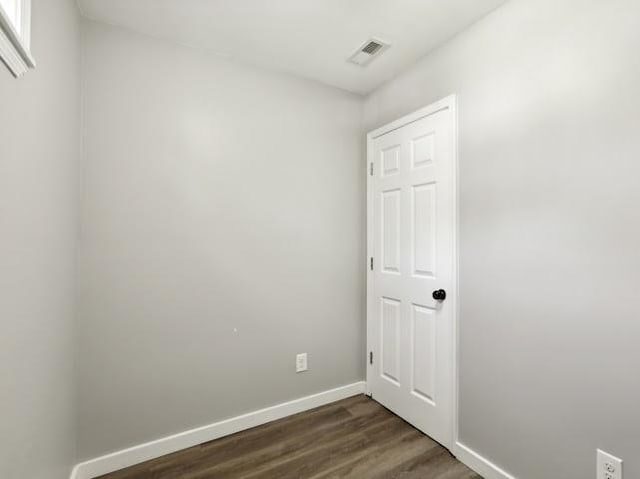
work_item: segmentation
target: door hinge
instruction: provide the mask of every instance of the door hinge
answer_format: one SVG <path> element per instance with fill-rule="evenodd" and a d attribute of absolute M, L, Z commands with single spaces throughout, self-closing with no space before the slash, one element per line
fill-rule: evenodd
<path fill-rule="evenodd" d="M 369 353 L 369 364 L 372 365 L 373 363 L 373 353 L 371 350 Z"/>
<path fill-rule="evenodd" d="M 373 176 L 374 172 L 374 164 L 372 163 L 370 163 L 370 169 L 369 167 L 370 172 L 370 176 Z"/>
<path fill-rule="evenodd" d="M 370 270 L 373 271 L 374 269 L 374 260 L 372 256 L 370 259 Z"/>

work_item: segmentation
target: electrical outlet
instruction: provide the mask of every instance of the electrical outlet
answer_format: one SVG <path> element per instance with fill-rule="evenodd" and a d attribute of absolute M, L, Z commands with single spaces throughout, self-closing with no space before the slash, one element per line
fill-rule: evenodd
<path fill-rule="evenodd" d="M 622 471 L 623 461 L 620 459 L 610 454 L 598 449 L 597 452 L 597 479 L 623 479 Z"/>
<path fill-rule="evenodd" d="M 305 371 L 307 371 L 308 368 L 307 363 L 307 353 L 301 353 L 296 356 L 296 372 L 299 373 Z"/>

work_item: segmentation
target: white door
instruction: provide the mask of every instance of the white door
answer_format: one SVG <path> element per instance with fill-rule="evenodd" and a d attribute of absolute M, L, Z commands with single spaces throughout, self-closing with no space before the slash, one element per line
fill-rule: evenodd
<path fill-rule="evenodd" d="M 455 144 L 454 98 L 451 97 L 368 135 L 369 178 L 368 183 L 368 243 L 370 258 L 368 281 L 368 347 L 370 352 L 367 377 L 368 389 L 374 399 L 445 446 L 451 446 L 453 426 L 453 385 L 455 270 Z M 434 299 L 442 296 L 441 289 L 446 293 L 446 299 Z"/>

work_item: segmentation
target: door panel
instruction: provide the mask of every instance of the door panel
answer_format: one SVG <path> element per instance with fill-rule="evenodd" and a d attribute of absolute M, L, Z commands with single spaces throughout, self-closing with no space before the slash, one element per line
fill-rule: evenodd
<path fill-rule="evenodd" d="M 412 168 L 418 168 L 426 166 L 432 163 L 434 154 L 434 134 L 427 134 L 411 140 Z"/>
<path fill-rule="evenodd" d="M 427 307 L 412 304 L 412 325 L 413 329 L 412 334 L 412 361 L 411 365 L 412 379 L 411 392 L 418 397 L 434 404 L 436 376 L 436 348 L 437 346 L 436 335 L 435 315 L 433 310 Z"/>
<path fill-rule="evenodd" d="M 400 145 L 394 145 L 387 148 L 381 152 L 382 176 L 391 176 L 399 173 L 400 153 Z"/>
<path fill-rule="evenodd" d="M 435 208 L 436 204 L 436 186 L 434 183 L 411 186 L 412 208 L 411 223 L 412 229 L 412 243 L 411 248 L 413 264 L 412 269 L 413 275 L 418 276 L 433 278 L 435 277 L 436 254 L 436 212 Z"/>
<path fill-rule="evenodd" d="M 382 298 L 382 310 L 381 314 L 382 322 L 382 331 L 380 356 L 382 365 L 382 376 L 391 381 L 394 385 L 398 385 L 399 377 L 400 329 L 400 308 L 401 304 L 398 300 L 387 298 Z"/>
<path fill-rule="evenodd" d="M 452 437 L 453 351 L 453 304 L 451 300 L 437 301 L 432 298 L 432 291 L 445 289 L 450 299 L 454 297 L 454 199 L 455 186 L 453 113 L 451 107 L 439 109 L 370 139 L 368 157 L 373 164 L 369 181 L 369 246 L 373 267 L 368 276 L 368 343 L 374 359 L 368 370 L 368 387 L 372 397 L 444 445 L 450 445 Z"/>
<path fill-rule="evenodd" d="M 382 192 L 382 204 L 381 215 L 382 235 L 381 233 L 383 269 L 386 273 L 400 273 L 400 255 L 401 251 L 400 240 L 400 235 L 401 191 L 398 189 L 391 190 Z"/>

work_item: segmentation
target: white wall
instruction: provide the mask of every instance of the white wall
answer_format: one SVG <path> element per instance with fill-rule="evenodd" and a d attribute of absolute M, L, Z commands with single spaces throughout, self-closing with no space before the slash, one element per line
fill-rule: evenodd
<path fill-rule="evenodd" d="M 75 458 L 74 330 L 75 266 L 77 226 L 79 135 L 79 20 L 75 2 L 71 0 L 33 0 L 32 50 L 38 66 L 20 79 L 14 79 L 4 65 L 0 64 L 0 477 L 4 479 L 67 479 Z"/>
<path fill-rule="evenodd" d="M 83 28 L 85 191 L 82 218 L 80 329 L 80 457 L 87 458 L 280 402 L 360 380 L 364 378 L 364 167 L 362 161 L 362 98 L 317 84 L 241 65 L 201 52 L 87 21 Z M 295 353 L 309 352 L 310 372 L 295 375 Z"/>
<path fill-rule="evenodd" d="M 460 403 L 461 441 L 512 473 L 517 479 L 581 479 L 595 477 L 595 451 L 598 446 L 626 459 L 625 478 L 640 478 L 640 412 L 638 286 L 640 279 L 640 187 L 640 54 L 640 3 L 635 0 L 512 0 L 371 96 L 365 104 L 366 126 L 371 129 L 451 93 L 459 93 L 460 120 L 461 272 Z"/>
<path fill-rule="evenodd" d="M 80 458 L 85 458 L 306 394 L 363 378 L 364 190 L 360 136 L 361 102 L 356 97 L 308 82 L 239 65 L 192 50 L 87 22 L 84 26 L 84 136 L 86 154 L 80 313 Z M 461 441 L 522 479 L 593 477 L 596 446 L 626 459 L 626 477 L 640 477 L 638 351 L 637 286 L 640 277 L 638 213 L 640 65 L 638 58 L 640 4 L 630 0 L 513 0 L 368 98 L 364 110 L 368 130 L 453 92 L 459 93 L 461 138 Z M 75 425 L 73 316 L 78 144 L 78 30 L 74 1 L 34 0 L 34 52 L 39 68 L 18 81 L 0 68 L 0 315 L 3 319 L 0 337 L 0 477 L 14 479 L 64 478 L 74 460 Z M 293 374 L 293 356 L 307 350 L 312 370 L 302 376 Z"/>

